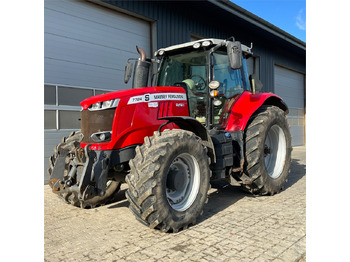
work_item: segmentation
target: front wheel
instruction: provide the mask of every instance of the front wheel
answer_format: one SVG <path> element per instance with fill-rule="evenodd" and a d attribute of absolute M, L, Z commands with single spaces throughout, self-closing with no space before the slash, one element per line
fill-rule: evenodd
<path fill-rule="evenodd" d="M 291 162 L 291 137 L 287 120 L 282 110 L 275 106 L 263 106 L 251 119 L 247 126 L 245 134 L 245 165 L 244 172 L 251 180 L 251 184 L 242 185 L 244 189 L 249 191 L 254 194 L 261 195 L 274 194 L 280 192 L 287 180 Z"/>
<path fill-rule="evenodd" d="M 129 162 L 131 171 L 126 178 L 129 188 L 125 195 L 130 203 L 130 209 L 134 214 L 138 220 L 142 222 L 151 228 L 157 228 L 165 232 L 170 231 L 175 232 L 187 228 L 190 224 L 194 224 L 197 218 L 202 212 L 204 204 L 207 202 L 207 195 L 209 188 L 210 173 L 209 164 L 206 147 L 201 143 L 201 139 L 190 132 L 183 130 L 166 130 L 160 134 L 155 131 L 154 136 L 145 138 L 145 143 L 136 149 L 136 157 Z"/>

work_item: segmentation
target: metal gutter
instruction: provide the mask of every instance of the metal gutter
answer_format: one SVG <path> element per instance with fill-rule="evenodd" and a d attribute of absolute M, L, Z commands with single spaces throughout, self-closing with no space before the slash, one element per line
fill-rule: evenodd
<path fill-rule="evenodd" d="M 306 43 L 299 39 L 293 36 L 263 19 L 244 9 L 233 3 L 228 0 L 207 0 L 207 1 L 236 16 L 274 35 L 306 51 Z"/>

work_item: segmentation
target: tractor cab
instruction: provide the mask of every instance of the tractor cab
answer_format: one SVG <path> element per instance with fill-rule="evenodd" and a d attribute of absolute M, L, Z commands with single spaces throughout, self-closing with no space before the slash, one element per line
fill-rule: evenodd
<path fill-rule="evenodd" d="M 182 87 L 186 90 L 190 116 L 196 119 L 209 128 L 213 126 L 220 125 L 223 115 L 225 105 L 230 104 L 241 94 L 245 91 L 250 89 L 246 60 L 247 57 L 252 54 L 250 49 L 239 42 L 214 39 L 205 39 L 201 40 L 173 46 L 158 50 L 154 55 L 160 59 L 160 65 L 153 83 L 154 86 L 178 86 Z"/>

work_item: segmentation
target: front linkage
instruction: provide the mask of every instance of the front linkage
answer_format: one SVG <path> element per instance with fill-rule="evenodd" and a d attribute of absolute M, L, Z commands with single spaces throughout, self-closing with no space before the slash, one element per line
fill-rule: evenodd
<path fill-rule="evenodd" d="M 50 158 L 51 166 L 48 171 L 50 176 L 49 184 L 54 192 L 60 196 L 66 201 L 76 206 L 84 207 L 88 206 L 92 207 L 103 204 L 109 200 L 119 190 L 120 182 L 114 181 L 108 177 L 109 171 L 115 163 L 112 159 L 113 150 L 97 151 L 91 150 L 89 145 L 84 148 L 80 148 L 80 142 L 82 138 L 82 134 L 78 132 L 72 134 L 63 142 L 57 146 L 55 155 Z"/>

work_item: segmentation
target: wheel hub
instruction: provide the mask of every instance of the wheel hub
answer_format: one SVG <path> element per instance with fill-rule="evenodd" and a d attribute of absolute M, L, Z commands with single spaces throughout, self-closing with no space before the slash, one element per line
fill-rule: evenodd
<path fill-rule="evenodd" d="M 271 155 L 271 148 L 269 147 L 265 144 L 264 149 L 264 157 L 267 157 L 270 153 Z"/>
<path fill-rule="evenodd" d="M 172 166 L 168 174 L 167 180 L 167 184 L 166 184 L 169 191 L 183 191 L 187 183 L 188 173 L 186 170 L 180 169 L 178 167 L 174 166 Z"/>
<path fill-rule="evenodd" d="M 196 197 L 199 190 L 199 166 L 197 161 L 194 157 L 187 153 L 183 153 L 178 156 L 172 163 L 169 168 L 166 183 L 166 194 L 168 202 L 172 208 L 178 211 L 184 211 L 190 207 L 194 201 Z"/>

